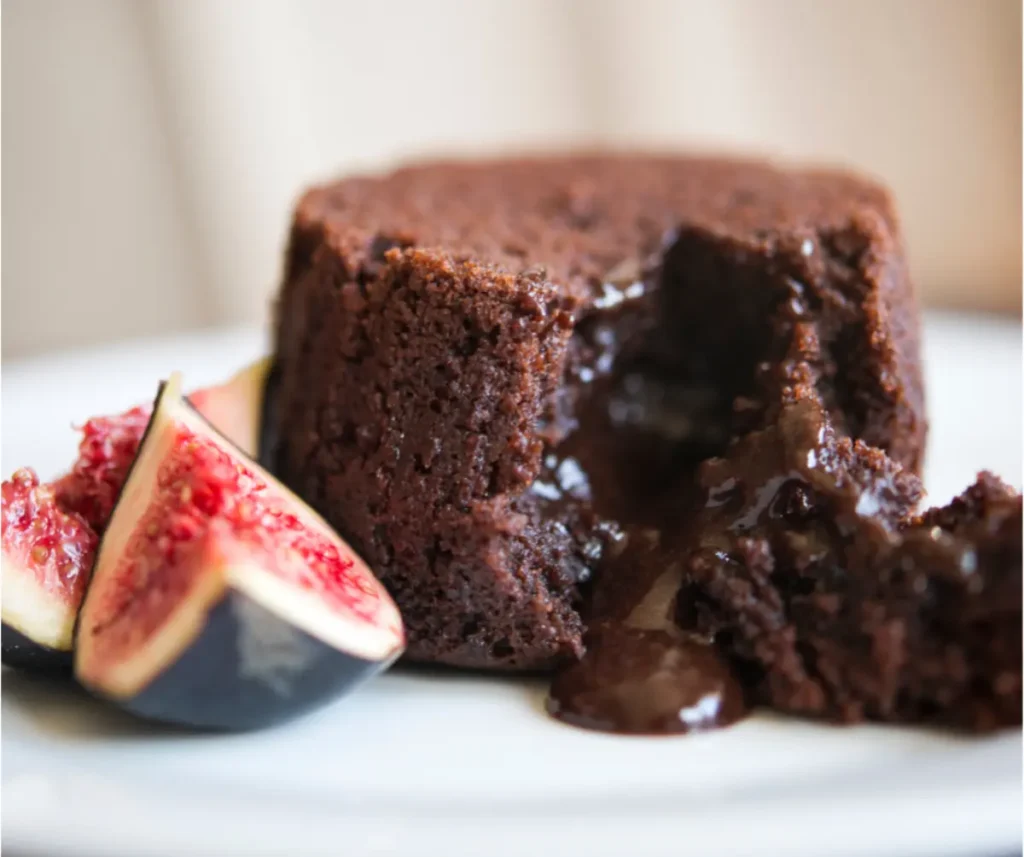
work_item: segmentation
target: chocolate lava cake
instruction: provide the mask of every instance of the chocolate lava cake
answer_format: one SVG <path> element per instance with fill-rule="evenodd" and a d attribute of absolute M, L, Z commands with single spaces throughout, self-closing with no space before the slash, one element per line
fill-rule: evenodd
<path fill-rule="evenodd" d="M 719 159 L 609 155 L 427 164 L 381 176 L 352 178 L 309 190 L 296 207 L 277 312 L 272 466 L 361 552 L 397 600 L 409 633 L 408 658 L 472 668 L 542 671 L 577 661 L 586 647 L 583 634 L 649 597 L 649 569 L 679 569 L 663 608 L 674 611 L 673 629 L 710 639 L 742 680 L 748 701 L 833 717 L 924 717 L 1008 671 L 1020 678 L 1020 535 L 1012 536 L 1014 499 L 986 480 L 936 519 L 912 519 L 926 434 L 916 307 L 892 204 L 884 188 L 842 172 L 780 169 L 764 163 Z M 966 585 L 956 574 L 971 552 L 979 580 L 990 567 L 1019 597 L 994 643 L 970 623 L 999 610 L 988 593 L 965 595 L 976 617 L 948 615 Z M 1012 508 L 1003 530 L 984 524 L 987 507 Z M 658 550 L 642 547 L 653 532 Z"/>
<path fill-rule="evenodd" d="M 881 188 L 841 173 L 785 172 L 757 163 L 663 158 L 591 157 L 421 166 L 378 178 L 355 178 L 309 191 L 297 207 L 278 311 L 279 469 L 361 550 L 399 600 L 410 632 L 410 657 L 466 666 L 528 668 L 549 666 L 581 652 L 577 586 L 589 578 L 622 517 L 726 444 L 740 423 L 757 423 L 756 375 L 781 338 L 770 322 L 774 308 L 800 292 L 823 343 L 822 390 L 839 425 L 914 470 L 919 465 L 925 435 L 916 312 L 889 199 Z"/>

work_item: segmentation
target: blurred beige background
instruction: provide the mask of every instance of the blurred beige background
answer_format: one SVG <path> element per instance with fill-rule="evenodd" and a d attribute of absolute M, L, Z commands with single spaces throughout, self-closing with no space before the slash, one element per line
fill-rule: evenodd
<path fill-rule="evenodd" d="M 5 358 L 76 345 L 265 318 L 276 281 L 290 205 L 304 183 L 346 170 L 379 167 L 402 157 L 441 151 L 481 151 L 592 143 L 731 148 L 852 165 L 887 180 L 900 199 L 915 277 L 927 303 L 1019 312 L 1021 293 L 1021 3 L 1017 0 L 411 0 L 385 2 L 297 0 L 4 0 L 2 7 L 2 353 Z"/>

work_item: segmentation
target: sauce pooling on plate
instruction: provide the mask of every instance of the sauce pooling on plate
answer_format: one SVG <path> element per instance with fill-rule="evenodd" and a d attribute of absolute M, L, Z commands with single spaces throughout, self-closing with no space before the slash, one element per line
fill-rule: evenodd
<path fill-rule="evenodd" d="M 596 619 L 586 639 L 588 648 L 582 659 L 555 677 L 548 702 L 548 711 L 559 720 L 581 727 L 630 734 L 659 734 L 697 731 L 727 725 L 741 719 L 747 711 L 741 686 L 709 640 L 683 631 L 675 621 L 676 605 L 682 578 L 680 562 L 671 562 L 660 548 L 656 532 L 639 531 L 630 534 L 635 549 L 625 551 L 615 561 L 614 578 L 645 582 L 626 610 L 617 593 L 607 593 L 618 614 Z M 596 593 L 596 609 L 601 610 L 602 593 Z"/>

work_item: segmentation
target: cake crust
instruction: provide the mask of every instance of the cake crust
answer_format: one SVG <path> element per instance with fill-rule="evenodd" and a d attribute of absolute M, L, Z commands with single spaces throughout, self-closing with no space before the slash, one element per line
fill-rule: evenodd
<path fill-rule="evenodd" d="M 276 322 L 277 377 L 274 468 L 363 554 L 403 609 L 411 659 L 490 669 L 546 669 L 582 654 L 581 598 L 604 555 L 616 549 L 638 485 L 653 496 L 691 479 L 699 459 L 721 451 L 730 438 L 764 423 L 772 409 L 756 379 L 793 355 L 791 340 L 807 333 L 768 325 L 784 302 L 800 301 L 814 341 L 814 373 L 830 418 L 840 431 L 883 451 L 912 474 L 921 466 L 926 431 L 916 308 L 893 206 L 882 187 L 842 172 L 781 169 L 761 162 L 653 156 L 596 155 L 413 166 L 385 176 L 346 179 L 308 191 L 295 210 Z M 681 442 L 693 463 L 675 460 Z"/>

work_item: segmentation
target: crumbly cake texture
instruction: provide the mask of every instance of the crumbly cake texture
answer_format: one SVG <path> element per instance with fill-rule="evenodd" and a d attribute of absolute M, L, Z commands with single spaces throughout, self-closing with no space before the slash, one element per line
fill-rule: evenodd
<path fill-rule="evenodd" d="M 582 156 L 416 166 L 378 177 L 358 177 L 311 189 L 296 206 L 277 314 L 273 465 L 281 477 L 317 508 L 360 551 L 398 601 L 409 632 L 409 658 L 468 667 L 511 670 L 548 669 L 582 653 L 581 599 L 607 551 L 622 549 L 624 527 L 647 516 L 645 498 L 691 496 L 701 460 L 725 453 L 731 441 L 768 426 L 780 411 L 767 377 L 806 368 L 832 429 L 886 454 L 889 466 L 915 473 L 921 464 L 925 433 L 917 315 L 892 204 L 882 187 L 840 172 L 784 170 L 758 162 L 649 156 Z M 722 624 L 730 601 L 722 595 L 705 616 Z"/>
<path fill-rule="evenodd" d="M 747 434 L 724 455 L 701 466 L 702 510 L 679 554 L 686 564 L 688 598 L 680 599 L 680 621 L 709 635 L 731 658 L 754 702 L 789 712 L 847 722 L 869 719 L 942 723 L 982 731 L 1021 722 L 1021 497 L 988 472 L 949 505 L 915 517 L 912 511 L 921 494 L 919 482 L 877 449 L 837 436 L 813 398 L 801 394 L 768 428 Z"/>

